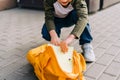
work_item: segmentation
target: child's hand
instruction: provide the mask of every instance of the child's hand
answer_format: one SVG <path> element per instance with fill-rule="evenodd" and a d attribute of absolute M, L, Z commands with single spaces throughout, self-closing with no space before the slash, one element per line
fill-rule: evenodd
<path fill-rule="evenodd" d="M 76 37 L 72 34 L 70 35 L 64 40 L 60 43 L 60 47 L 62 52 L 64 53 L 68 51 L 68 46 L 75 38 Z"/>
<path fill-rule="evenodd" d="M 52 30 L 48 33 L 50 33 L 51 39 L 51 43 L 57 46 L 59 46 L 60 42 L 60 40 L 58 36 L 57 35 L 56 31 L 54 30 Z"/>
<path fill-rule="evenodd" d="M 51 43 L 57 46 L 59 46 L 60 42 L 60 39 L 57 37 L 51 37 Z"/>
<path fill-rule="evenodd" d="M 65 41 L 62 41 L 60 44 L 61 51 L 64 53 L 68 51 L 68 46 Z"/>

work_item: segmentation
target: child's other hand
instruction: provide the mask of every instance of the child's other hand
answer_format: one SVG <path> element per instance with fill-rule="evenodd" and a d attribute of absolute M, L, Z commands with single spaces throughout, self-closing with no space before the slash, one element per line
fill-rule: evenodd
<path fill-rule="evenodd" d="M 60 42 L 60 39 L 57 37 L 52 37 L 51 39 L 51 43 L 57 46 L 59 46 Z"/>
<path fill-rule="evenodd" d="M 64 53 L 68 51 L 68 46 L 65 41 L 61 41 L 60 44 L 61 51 Z"/>
<path fill-rule="evenodd" d="M 60 46 L 62 52 L 64 53 L 68 51 L 68 46 L 75 38 L 76 37 L 72 34 L 68 36 L 65 40 L 61 41 Z"/>
<path fill-rule="evenodd" d="M 54 31 L 56 30 L 52 30 L 48 33 L 50 33 L 51 39 L 51 43 L 57 46 L 59 46 L 60 42 L 60 38 L 58 37 L 56 32 Z"/>

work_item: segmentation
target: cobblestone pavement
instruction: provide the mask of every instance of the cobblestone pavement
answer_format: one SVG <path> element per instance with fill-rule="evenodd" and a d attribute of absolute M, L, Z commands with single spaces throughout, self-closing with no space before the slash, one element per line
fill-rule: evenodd
<path fill-rule="evenodd" d="M 27 9 L 14 8 L 9 10 L 0 11 L 0 80 L 37 80 L 33 71 L 33 69 L 26 59 L 26 54 L 29 50 L 42 44 L 46 42 L 41 38 L 41 29 L 42 25 L 44 22 L 44 11 L 33 10 Z M 92 15 L 89 15 L 90 25 L 91 23 L 92 32 L 94 39 L 92 43 L 93 44 L 96 57 L 96 62 L 87 64 L 87 69 L 84 75 L 85 75 L 86 79 L 89 80 L 120 80 L 120 3 L 117 4 L 111 7 L 107 8 Z M 74 46 L 75 44 L 75 49 L 79 51 L 81 51 L 81 50 L 76 40 L 75 42 L 71 44 Z M 64 29 L 61 31 L 66 32 L 71 30 L 71 28 L 67 29 Z M 60 35 L 63 37 L 70 33 L 68 33 Z"/>

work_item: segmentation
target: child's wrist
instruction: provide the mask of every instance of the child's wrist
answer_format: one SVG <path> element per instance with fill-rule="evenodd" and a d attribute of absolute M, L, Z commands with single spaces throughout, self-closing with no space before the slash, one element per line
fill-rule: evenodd
<path fill-rule="evenodd" d="M 66 40 L 65 39 L 66 44 L 70 44 L 75 38 L 76 37 L 72 34 L 68 36 Z"/>
<path fill-rule="evenodd" d="M 52 38 L 57 37 L 57 35 L 55 31 L 56 30 L 52 30 L 48 33 L 50 33 L 50 35 Z"/>

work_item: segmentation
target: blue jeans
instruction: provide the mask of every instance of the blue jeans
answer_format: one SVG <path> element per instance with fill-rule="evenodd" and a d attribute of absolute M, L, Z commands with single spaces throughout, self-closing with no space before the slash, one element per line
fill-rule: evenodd
<path fill-rule="evenodd" d="M 76 23 L 78 19 L 77 15 L 75 10 L 71 11 L 70 13 L 67 17 L 63 18 L 59 18 L 55 17 L 54 20 L 55 26 L 55 30 L 58 36 L 59 37 L 60 37 L 61 31 L 62 28 L 65 27 L 69 27 L 75 24 L 76 24 Z M 90 43 L 92 40 L 93 39 L 90 33 L 90 26 L 88 22 L 87 24 L 79 39 L 79 45 L 82 45 L 86 43 Z M 47 29 L 46 24 L 44 24 L 42 28 L 42 33 L 41 31 L 42 35 L 42 36 L 45 40 L 50 41 L 51 39 L 50 35 Z"/>

